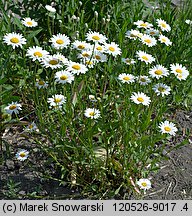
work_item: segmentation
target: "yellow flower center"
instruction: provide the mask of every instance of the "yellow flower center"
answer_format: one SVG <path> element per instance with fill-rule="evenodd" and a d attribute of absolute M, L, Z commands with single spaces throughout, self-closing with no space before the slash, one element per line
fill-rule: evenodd
<path fill-rule="evenodd" d="M 80 49 L 84 49 L 86 47 L 83 45 L 79 45 L 78 48 Z"/>
<path fill-rule="evenodd" d="M 144 99 L 141 97 L 139 97 L 136 99 L 140 102 L 144 102 Z"/>
<path fill-rule="evenodd" d="M 63 100 L 60 98 L 54 98 L 54 102 L 57 103 L 61 102 Z"/>
<path fill-rule="evenodd" d="M 94 116 L 95 114 L 95 112 L 90 112 L 89 114 L 90 116 Z"/>
<path fill-rule="evenodd" d="M 151 43 L 151 41 L 152 40 L 148 39 L 143 40 L 147 43 Z"/>
<path fill-rule="evenodd" d="M 32 129 L 33 127 L 32 123 L 30 126 L 29 124 L 29 129 Z"/>
<path fill-rule="evenodd" d="M 62 39 L 58 39 L 57 41 L 56 39 L 56 43 L 62 45 L 60 44 L 64 44 L 64 41 Z"/>
<path fill-rule="evenodd" d="M 12 110 L 16 109 L 17 106 L 14 104 L 12 105 L 11 106 L 10 104 L 9 109 Z"/>
<path fill-rule="evenodd" d="M 58 60 L 55 60 L 53 59 L 49 61 L 49 64 L 53 65 L 57 65 L 58 64 Z"/>
<path fill-rule="evenodd" d="M 40 85 L 44 85 L 46 83 L 43 81 L 39 81 L 38 84 Z"/>
<path fill-rule="evenodd" d="M 86 65 L 92 65 L 94 63 L 91 61 L 86 61 Z"/>
<path fill-rule="evenodd" d="M 91 37 L 93 38 L 92 39 L 96 40 L 100 40 L 100 37 L 96 35 Z"/>
<path fill-rule="evenodd" d="M 130 79 L 130 77 L 126 76 L 122 78 L 124 79 L 122 80 L 129 81 Z"/>
<path fill-rule="evenodd" d="M 60 78 L 61 80 L 65 80 L 69 77 L 66 75 L 61 75 Z"/>
<path fill-rule="evenodd" d="M 142 82 L 145 82 L 147 80 L 144 78 L 140 78 L 141 83 Z"/>
<path fill-rule="evenodd" d="M 34 52 L 34 56 L 42 57 L 43 55 L 41 52 L 37 51 L 38 52 Z"/>
<path fill-rule="evenodd" d="M 103 50 L 102 49 L 101 45 L 100 47 L 99 45 L 96 49 L 99 51 Z"/>
<path fill-rule="evenodd" d="M 170 130 L 172 129 L 168 126 L 164 127 L 164 130 L 168 132 L 172 131 Z"/>
<path fill-rule="evenodd" d="M 90 55 L 87 53 L 86 53 L 81 54 L 85 57 L 89 57 Z"/>
<path fill-rule="evenodd" d="M 124 60 L 127 62 L 125 63 L 131 63 L 131 60 L 129 59 Z"/>
<path fill-rule="evenodd" d="M 29 22 L 28 20 L 27 25 L 32 26 L 33 24 L 30 20 Z"/>
<path fill-rule="evenodd" d="M 130 34 L 130 37 L 136 37 L 138 36 L 134 34 Z"/>
<path fill-rule="evenodd" d="M 165 92 L 165 88 L 161 87 L 160 87 L 157 89 L 161 92 Z"/>
<path fill-rule="evenodd" d="M 143 58 L 146 62 L 147 61 L 150 59 L 146 56 L 142 56 L 142 60 Z"/>
<path fill-rule="evenodd" d="M 164 28 L 166 28 L 167 25 L 165 23 L 161 23 L 161 26 Z"/>
<path fill-rule="evenodd" d="M 142 23 L 141 25 L 140 23 L 140 26 L 145 27 L 148 25 L 146 23 Z"/>
<path fill-rule="evenodd" d="M 116 51 L 115 50 L 115 48 L 110 46 L 108 49 L 112 52 Z"/>
<path fill-rule="evenodd" d="M 23 158 L 24 157 L 27 155 L 23 152 L 21 152 L 19 156 Z"/>
<path fill-rule="evenodd" d="M 176 72 L 180 74 L 182 73 L 182 70 L 180 69 L 176 69 Z"/>
<path fill-rule="evenodd" d="M 98 61 L 99 60 L 102 58 L 98 55 L 95 55 L 95 57 Z"/>
<path fill-rule="evenodd" d="M 80 70 L 82 68 L 78 65 L 73 65 L 72 68 L 76 70 Z"/>
<path fill-rule="evenodd" d="M 163 71 L 162 73 L 162 70 L 156 70 L 154 73 L 158 75 L 162 75 Z"/>
<path fill-rule="evenodd" d="M 165 43 L 166 41 L 166 39 L 165 38 L 160 39 L 163 40 L 161 41 Z"/>
<path fill-rule="evenodd" d="M 15 37 L 14 37 L 9 40 L 13 43 L 19 43 L 19 39 Z"/>
<path fill-rule="evenodd" d="M 154 35 L 156 33 L 152 31 L 151 33 L 150 31 L 150 35 Z"/>
<path fill-rule="evenodd" d="M 142 182 L 141 184 L 144 188 L 145 186 L 146 188 L 147 184 L 146 182 Z"/>

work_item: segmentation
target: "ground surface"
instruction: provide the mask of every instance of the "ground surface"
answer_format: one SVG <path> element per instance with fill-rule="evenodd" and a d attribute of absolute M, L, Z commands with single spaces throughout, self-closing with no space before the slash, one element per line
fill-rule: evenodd
<path fill-rule="evenodd" d="M 63 186 L 59 186 L 57 182 L 53 180 L 45 180 L 42 176 L 42 171 L 46 171 L 45 169 L 49 170 L 49 173 L 54 174 L 55 170 L 52 166 L 46 166 L 46 160 L 35 143 L 24 133 L 21 126 L 13 126 L 6 129 L 3 135 L 3 145 L 2 152 L 8 159 L 2 161 L 0 168 L 0 199 L 11 199 L 15 198 L 26 199 L 63 199 L 82 198 L 77 192 Z M 144 197 L 144 199 L 192 199 L 192 138 L 189 137 L 187 144 L 175 150 L 168 154 L 168 160 L 164 161 L 160 164 L 161 170 L 156 174 L 151 174 L 151 181 L 153 182 L 153 186 Z M 180 135 L 170 141 L 170 145 L 166 151 L 170 148 L 178 144 L 184 140 L 186 130 L 192 130 L 192 112 L 177 111 L 177 112 L 174 118 L 182 130 L 184 136 Z M 18 148 L 34 149 L 25 165 L 13 158 L 14 154 Z M 10 150 L 12 157 L 6 153 L 6 146 Z M 20 185 L 15 186 L 16 182 Z M 14 182 L 12 184 L 10 180 Z"/>

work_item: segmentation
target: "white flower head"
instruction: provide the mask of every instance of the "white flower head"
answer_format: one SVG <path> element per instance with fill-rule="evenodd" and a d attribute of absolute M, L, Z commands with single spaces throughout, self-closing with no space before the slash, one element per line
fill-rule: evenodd
<path fill-rule="evenodd" d="M 165 77 L 169 75 L 168 70 L 168 69 L 161 65 L 157 65 L 155 66 L 149 70 L 149 73 L 152 78 L 157 78 L 157 79 L 161 78 L 165 76 Z"/>
<path fill-rule="evenodd" d="M 144 34 L 141 38 L 142 43 L 148 46 L 149 47 L 155 46 L 157 42 L 155 38 L 150 36 L 151 35 Z"/>
<path fill-rule="evenodd" d="M 154 85 L 153 89 L 157 95 L 162 95 L 163 98 L 165 95 L 169 95 L 171 90 L 172 89 L 168 86 L 162 83 L 157 83 L 159 84 Z"/>
<path fill-rule="evenodd" d="M 137 78 L 140 85 L 149 85 L 147 84 L 151 83 L 151 81 L 148 76 L 140 76 Z"/>
<path fill-rule="evenodd" d="M 56 72 L 55 76 L 56 82 L 63 84 L 68 83 L 72 83 L 73 79 L 74 81 L 74 76 L 71 72 L 63 70 L 61 71 Z"/>
<path fill-rule="evenodd" d="M 48 82 L 47 82 L 43 80 L 37 80 L 35 86 L 39 89 L 43 88 L 47 88 L 48 86 Z"/>
<path fill-rule="evenodd" d="M 89 31 L 90 32 L 86 33 L 86 38 L 88 41 L 92 41 L 93 42 L 98 43 L 98 42 L 103 44 L 104 43 L 106 42 L 107 38 L 103 35 L 99 33 L 94 31 L 95 32 Z"/>
<path fill-rule="evenodd" d="M 90 95 L 88 96 L 90 101 L 92 102 L 96 102 L 97 100 L 95 96 L 94 95 Z"/>
<path fill-rule="evenodd" d="M 85 74 L 88 70 L 86 66 L 80 63 L 70 61 L 67 66 L 66 70 L 72 72 L 70 73 L 79 75 L 80 73 Z"/>
<path fill-rule="evenodd" d="M 126 32 L 125 35 L 127 37 L 130 39 L 136 40 L 137 39 L 142 37 L 143 35 L 143 33 L 142 33 L 137 30 L 131 29 L 131 30 Z"/>
<path fill-rule="evenodd" d="M 50 5 L 46 5 L 45 8 L 50 12 L 55 13 L 56 11 L 56 9 Z"/>
<path fill-rule="evenodd" d="M 135 77 L 131 74 L 127 74 L 123 73 L 119 75 L 118 78 L 122 83 L 133 83 L 135 79 Z"/>
<path fill-rule="evenodd" d="M 50 105 L 50 107 L 59 108 L 61 108 L 64 103 L 65 105 L 66 101 L 66 97 L 65 96 L 60 94 L 61 95 L 53 95 L 52 98 L 48 98 L 48 102 Z"/>
<path fill-rule="evenodd" d="M 150 35 L 151 36 L 158 36 L 159 34 L 159 30 L 151 28 L 146 30 L 146 34 Z"/>
<path fill-rule="evenodd" d="M 151 55 L 146 53 L 147 52 L 141 51 L 137 51 L 136 53 L 138 57 L 139 60 L 145 62 L 147 64 L 151 64 L 154 60 L 155 62 L 155 58 Z"/>
<path fill-rule="evenodd" d="M 133 92 L 133 94 L 132 94 L 130 99 L 135 103 L 138 104 L 142 104 L 146 106 L 148 106 L 150 103 L 151 102 L 150 97 L 149 97 L 143 93 L 141 92 L 135 93 L 137 92 Z"/>
<path fill-rule="evenodd" d="M 48 68 L 55 69 L 63 67 L 63 64 L 62 66 L 61 62 L 56 54 L 52 55 L 50 55 L 44 56 L 46 57 L 42 59 L 41 63 L 44 67 Z"/>
<path fill-rule="evenodd" d="M 169 134 L 174 136 L 175 136 L 175 135 L 178 130 L 175 126 L 175 124 L 166 120 L 166 121 L 160 123 L 159 127 L 162 134 L 163 133 Z"/>
<path fill-rule="evenodd" d="M 105 47 L 105 52 L 114 56 L 120 55 L 121 54 L 121 50 L 118 45 L 119 44 L 117 44 L 113 42 L 109 43 L 111 44 L 107 44 L 106 42 Z"/>
<path fill-rule="evenodd" d="M 149 179 L 138 179 L 140 180 L 135 183 L 141 188 L 139 189 L 147 190 L 151 188 L 151 183 Z"/>
<path fill-rule="evenodd" d="M 136 63 L 137 62 L 133 59 L 129 58 L 122 58 L 122 60 L 121 58 L 122 62 L 128 65 L 131 65 Z"/>
<path fill-rule="evenodd" d="M 157 23 L 159 27 L 160 27 L 162 31 L 167 31 L 167 32 L 171 30 L 171 29 L 170 25 L 166 23 L 167 22 L 161 19 L 157 19 Z"/>
<path fill-rule="evenodd" d="M 173 72 L 176 76 L 180 74 L 187 73 L 189 74 L 189 72 L 186 68 L 186 67 L 180 64 L 176 63 L 177 64 L 172 64 L 170 65 L 171 71 L 172 74 Z"/>
<path fill-rule="evenodd" d="M 54 55 L 56 56 L 55 57 L 61 61 L 59 62 L 61 62 L 65 65 L 67 65 L 69 61 L 63 54 L 59 53 L 58 53 Z"/>
<path fill-rule="evenodd" d="M 37 125 L 33 122 L 29 124 L 25 129 L 25 131 L 30 132 L 37 131 L 38 130 Z"/>
<path fill-rule="evenodd" d="M 17 47 L 22 47 L 25 43 L 26 45 L 26 40 L 21 34 L 13 32 L 14 33 L 7 33 L 3 38 L 4 43 L 8 44 L 6 45 L 11 45 L 13 48 L 14 49 Z"/>
<path fill-rule="evenodd" d="M 161 34 L 162 35 L 160 35 L 158 40 L 162 43 L 163 43 L 168 46 L 172 45 L 172 43 L 169 38 Z"/>
<path fill-rule="evenodd" d="M 72 43 L 72 47 L 75 49 L 80 50 L 78 51 L 89 50 L 91 47 L 91 45 L 85 41 L 82 41 L 76 40 Z"/>
<path fill-rule="evenodd" d="M 96 119 L 100 117 L 100 111 L 98 109 L 92 108 L 87 108 L 84 113 L 84 114 L 87 118 Z"/>
<path fill-rule="evenodd" d="M 147 22 L 141 21 L 143 20 L 138 20 L 138 21 L 133 23 L 139 28 L 144 28 L 145 29 L 154 27 L 153 26 L 153 25 Z"/>
<path fill-rule="evenodd" d="M 23 161 L 27 159 L 29 155 L 29 151 L 22 149 L 21 149 L 16 153 L 16 157 L 19 161 Z"/>
<path fill-rule="evenodd" d="M 12 102 L 10 105 L 9 103 L 7 107 L 5 107 L 5 111 L 9 114 L 12 115 L 13 113 L 18 114 L 20 110 L 22 110 L 21 106 L 22 108 L 22 105 L 17 102 Z"/>
<path fill-rule="evenodd" d="M 65 48 L 70 44 L 70 40 L 69 37 L 64 34 L 60 34 L 60 33 L 56 35 L 53 35 L 50 39 L 51 44 L 52 42 L 52 46 L 56 49 L 61 49 Z"/>
<path fill-rule="evenodd" d="M 192 25 L 192 20 L 187 19 L 186 21 L 185 19 L 185 23 L 189 25 Z"/>
<path fill-rule="evenodd" d="M 95 51 L 93 55 L 94 60 L 97 62 L 106 62 L 107 60 L 107 56 L 101 52 L 97 51 Z"/>
<path fill-rule="evenodd" d="M 49 55 L 49 51 L 48 53 L 47 51 L 42 49 L 41 47 L 37 46 L 32 46 L 34 47 L 29 47 L 27 50 L 26 56 L 27 56 L 33 60 L 31 61 L 40 60 L 41 60 L 48 55 Z"/>
<path fill-rule="evenodd" d="M 20 22 L 23 22 L 21 23 L 27 27 L 35 27 L 39 24 L 33 19 L 29 18 L 25 18 Z"/>

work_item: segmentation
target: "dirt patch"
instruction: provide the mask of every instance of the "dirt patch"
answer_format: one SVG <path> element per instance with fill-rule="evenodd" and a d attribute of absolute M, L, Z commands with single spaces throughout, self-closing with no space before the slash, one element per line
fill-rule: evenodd
<path fill-rule="evenodd" d="M 14 126 L 6 129 L 3 136 L 2 157 L 2 163 L 0 166 L 0 199 L 43 199 L 75 199 L 82 198 L 78 192 L 66 187 L 65 185 L 59 186 L 58 182 L 54 180 L 46 180 L 42 175 L 42 171 L 47 173 L 56 177 L 56 171 L 53 166 L 47 163 L 47 159 L 40 150 L 37 145 L 33 140 L 26 136 L 21 126 Z M 189 137 L 185 145 L 168 153 L 170 148 L 171 148 L 182 142 L 186 137 L 186 131 L 192 129 L 192 112 L 178 111 L 174 117 L 178 125 L 182 128 L 183 134 L 176 137 L 170 140 L 170 144 L 165 150 L 165 154 L 168 160 L 162 161 L 159 172 L 156 174 L 151 174 L 151 180 L 153 183 L 153 187 L 144 197 L 144 199 L 170 199 L 174 200 L 185 199 L 192 199 L 192 137 Z M 23 148 L 28 150 L 33 149 L 28 160 L 24 164 L 11 157 L 17 148 Z M 10 151 L 10 155 L 6 152 Z M 130 197 L 131 200 L 134 197 Z"/>

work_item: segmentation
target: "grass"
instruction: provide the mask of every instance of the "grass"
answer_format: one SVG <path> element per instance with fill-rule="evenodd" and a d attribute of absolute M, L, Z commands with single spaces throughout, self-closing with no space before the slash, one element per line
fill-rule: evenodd
<path fill-rule="evenodd" d="M 47 178 L 56 178 L 61 183 L 73 187 L 79 187 L 83 194 L 94 194 L 98 197 L 111 197 L 127 191 L 129 195 L 133 193 L 140 198 L 145 191 L 135 183 L 140 179 L 146 179 L 150 177 L 150 173 L 159 170 L 157 165 L 162 159 L 162 153 L 172 137 L 169 133 L 161 133 L 159 127 L 160 123 L 166 120 L 173 122 L 172 113 L 179 108 L 190 110 L 191 106 L 191 79 L 189 75 L 186 80 L 178 80 L 174 74 L 169 72 L 169 76 L 158 79 L 150 77 L 151 81 L 148 85 L 141 85 L 137 80 L 133 83 L 122 83 L 118 78 L 120 74 L 131 74 L 135 77 L 144 76 L 149 76 L 149 70 L 158 63 L 169 69 L 171 64 L 180 64 L 190 70 L 191 64 L 191 25 L 185 23 L 186 18 L 192 20 L 190 12 L 191 6 L 190 2 L 180 7 L 173 7 L 169 1 L 159 1 L 157 10 L 149 8 L 140 1 L 100 1 L 96 2 L 86 1 L 79 2 L 75 0 L 67 2 L 60 0 L 55 1 L 55 13 L 47 11 L 44 6 L 50 1 L 25 1 L 21 4 L 9 0 L 1 4 L 1 17 L 2 21 L 0 25 L 1 59 L 1 69 L 2 73 L 1 80 L 2 89 L 1 98 L 3 117 L 2 131 L 7 125 L 20 124 L 24 121 L 36 123 L 38 130 L 28 130 L 29 136 L 34 137 L 39 149 L 47 158 L 47 163 L 53 164 L 57 173 L 57 177 L 51 176 L 48 172 L 43 174 Z M 58 50 L 54 48 L 49 41 L 52 36 L 61 33 L 69 37 L 71 43 L 76 40 L 89 42 L 93 46 L 90 50 L 90 61 L 94 60 L 95 43 L 87 40 L 87 34 L 90 29 L 103 35 L 108 38 L 107 44 L 114 42 L 121 50 L 121 54 L 114 56 L 105 52 L 107 61 L 99 62 L 91 69 L 87 64 L 88 71 L 84 74 L 75 75 L 74 82 L 63 84 L 55 83 L 55 73 L 65 69 L 69 66 L 63 63 L 62 68 L 54 69 L 43 67 L 40 60 L 32 61 L 26 54 L 29 47 L 39 46 L 46 50 L 52 55 L 58 52 L 71 61 L 85 63 L 76 56 L 81 52 L 71 46 Z M 164 20 L 171 26 L 171 31 L 161 33 L 168 37 L 172 43 L 170 47 L 158 41 L 156 46 L 150 47 L 142 43 L 139 39 L 135 40 L 126 37 L 126 32 L 135 28 L 144 34 L 144 28 L 138 28 L 133 24 L 138 20 L 143 20 L 153 24 L 157 29 L 157 20 L 160 18 Z M 4 35 L 14 32 L 21 33 L 28 43 L 14 49 L 3 41 Z M 149 106 L 134 103 L 131 99 L 133 92 L 143 92 L 151 99 Z M 67 100 L 60 109 L 49 106 L 48 99 L 58 94 L 63 95 Z M 162 97 L 154 92 L 153 88 L 156 83 L 163 83 L 171 87 L 171 94 Z M 139 49 L 155 57 L 155 62 L 148 64 L 139 60 L 136 54 Z M 4 109 L 13 101 L 22 105 L 22 110 L 17 114 L 7 114 Z M 100 117 L 96 119 L 87 118 L 84 113 L 87 108 L 94 108 L 100 111 Z M 21 20 L 28 16 L 38 22 L 38 26 L 31 28 L 24 26 Z M 37 80 L 45 80 L 48 84 L 48 88 L 37 89 Z M 131 66 L 122 62 L 121 58 L 132 58 L 137 62 Z M 12 157 L 6 144 L 7 153 L 2 156 L 3 160 Z M 89 100 L 89 95 L 94 95 L 95 101 Z M 179 135 L 182 131 L 175 122 Z M 44 143 L 40 137 L 46 138 L 48 144 Z M 33 149 L 26 147 L 29 152 L 29 157 Z M 28 166 L 27 162 L 23 161 L 23 166 Z"/>

